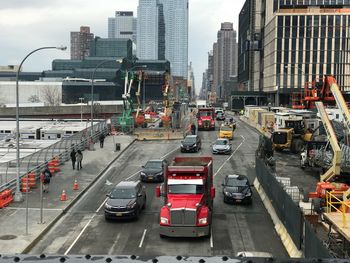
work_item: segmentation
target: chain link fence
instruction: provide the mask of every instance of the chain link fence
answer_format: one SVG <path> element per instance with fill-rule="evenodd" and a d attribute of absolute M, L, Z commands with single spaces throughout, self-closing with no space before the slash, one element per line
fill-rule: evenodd
<path fill-rule="evenodd" d="M 19 159 L 19 180 L 29 173 L 34 172 L 38 178 L 41 172 L 45 169 L 47 163 L 55 158 L 58 159 L 60 164 L 64 163 L 70 159 L 70 153 L 74 147 L 75 150 L 83 150 L 91 148 L 94 143 L 98 141 L 99 135 L 102 133 L 106 134 L 108 131 L 106 122 L 104 121 L 93 125 L 92 129 L 89 127 L 66 138 L 64 138 L 48 147 L 42 149 Z M 15 190 L 16 186 L 17 172 L 17 158 L 8 162 L 0 163 L 0 192 L 6 189 L 10 189 Z"/>

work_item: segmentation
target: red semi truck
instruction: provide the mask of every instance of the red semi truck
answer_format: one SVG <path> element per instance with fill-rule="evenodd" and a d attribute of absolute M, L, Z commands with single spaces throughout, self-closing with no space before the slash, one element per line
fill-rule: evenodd
<path fill-rule="evenodd" d="M 213 186 L 213 161 L 212 157 L 175 157 L 166 169 L 166 175 L 162 189 L 159 185 L 156 189 L 157 197 L 164 196 L 164 204 L 160 212 L 160 236 L 183 237 L 191 237 L 210 236 L 211 232 L 211 228 L 213 207 L 213 200 L 215 196 L 215 189 Z"/>
<path fill-rule="evenodd" d="M 197 120 L 198 130 L 215 130 L 215 112 L 214 108 L 199 108 L 198 111 L 197 116 Z"/>

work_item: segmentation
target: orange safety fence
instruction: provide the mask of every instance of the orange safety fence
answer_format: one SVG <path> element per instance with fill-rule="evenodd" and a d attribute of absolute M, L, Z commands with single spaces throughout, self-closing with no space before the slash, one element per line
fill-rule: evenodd
<path fill-rule="evenodd" d="M 12 202 L 13 200 L 13 198 L 12 191 L 9 189 L 5 190 L 1 192 L 0 193 L 0 208 L 2 208 L 8 206 L 8 204 Z"/>

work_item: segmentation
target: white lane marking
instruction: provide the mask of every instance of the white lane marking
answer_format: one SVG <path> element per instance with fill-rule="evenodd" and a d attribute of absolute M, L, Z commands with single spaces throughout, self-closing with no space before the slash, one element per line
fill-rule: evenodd
<path fill-rule="evenodd" d="M 176 148 L 169 152 L 165 155 L 160 158 L 160 159 L 164 159 L 169 155 L 175 151 L 179 149 L 179 147 Z"/>
<path fill-rule="evenodd" d="M 210 242 L 210 247 L 213 248 L 213 240 L 212 227 L 211 229 Z"/>
<path fill-rule="evenodd" d="M 142 247 L 143 243 L 147 230 L 148 229 L 144 229 L 144 231 L 140 242 L 139 247 L 140 249 Z"/>
<path fill-rule="evenodd" d="M 88 226 L 91 222 L 94 217 L 93 215 L 90 220 L 88 222 L 84 227 L 77 237 L 66 251 L 64 254 L 65 255 L 67 255 L 79 239 Z"/>
<path fill-rule="evenodd" d="M 130 179 L 141 172 L 141 170 L 138 171 L 125 179 L 125 180 L 129 180 Z"/>
<path fill-rule="evenodd" d="M 106 198 L 98 208 L 95 212 L 95 213 L 90 219 L 84 227 L 76 238 L 70 246 L 66 251 L 64 254 L 65 255 L 67 255 L 73 247 L 77 242 L 86 229 L 92 221 L 96 215 L 102 207 L 106 201 L 108 199 Z"/>
<path fill-rule="evenodd" d="M 105 203 L 107 201 L 108 197 L 105 198 L 105 199 L 98 208 L 95 212 L 96 213 L 100 212 L 99 211 Z"/>
<path fill-rule="evenodd" d="M 245 140 L 244 136 L 240 135 L 243 139 L 243 140 L 234 151 L 224 162 L 215 173 L 214 176 L 215 177 L 223 167 L 226 163 L 229 159 L 230 160 L 237 150 L 241 147 Z"/>
<path fill-rule="evenodd" d="M 111 248 L 109 249 L 108 254 L 108 255 L 115 254 L 117 253 L 113 253 L 114 249 L 118 243 L 121 233 L 118 233 L 118 234 Z"/>
<path fill-rule="evenodd" d="M 8 210 L 26 210 L 26 208 L 25 207 L 21 208 L 23 207 L 6 207 L 3 209 Z M 62 211 L 63 209 L 46 208 L 45 208 L 43 209 L 46 211 Z M 42 210 L 39 208 L 27 208 L 30 210 Z"/>

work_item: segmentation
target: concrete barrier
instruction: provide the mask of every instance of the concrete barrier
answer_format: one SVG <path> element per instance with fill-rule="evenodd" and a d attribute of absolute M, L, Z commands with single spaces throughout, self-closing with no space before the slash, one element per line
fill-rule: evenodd
<path fill-rule="evenodd" d="M 134 133 L 138 141 L 139 140 L 177 140 L 182 139 L 184 138 L 182 130 L 156 129 L 144 129 L 140 128 L 142 129 L 135 129 Z"/>

